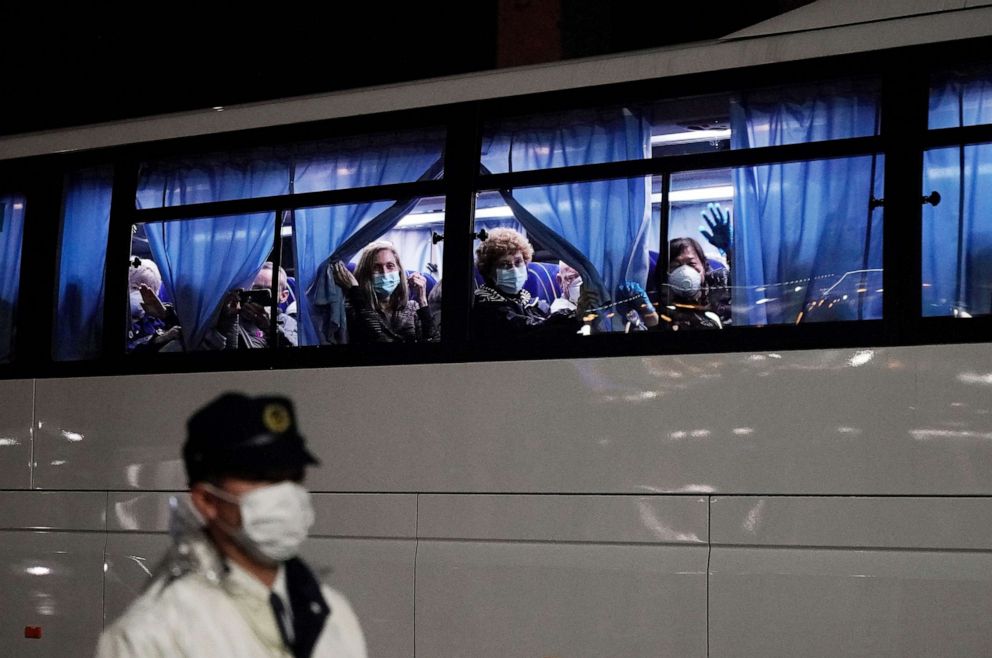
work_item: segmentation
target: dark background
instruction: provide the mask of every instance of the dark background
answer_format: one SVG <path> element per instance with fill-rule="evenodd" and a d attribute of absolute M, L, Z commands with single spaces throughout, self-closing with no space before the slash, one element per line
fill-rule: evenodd
<path fill-rule="evenodd" d="M 812 0 L 771 0 L 688 2 L 630 0 L 464 0 L 457 2 L 273 4 L 268 12 L 249 12 L 238 2 L 221 9 L 208 4 L 148 3 L 119 6 L 83 1 L 64 6 L 45 4 L 0 6 L 0 135 L 314 93 L 712 39 L 807 3 Z"/>

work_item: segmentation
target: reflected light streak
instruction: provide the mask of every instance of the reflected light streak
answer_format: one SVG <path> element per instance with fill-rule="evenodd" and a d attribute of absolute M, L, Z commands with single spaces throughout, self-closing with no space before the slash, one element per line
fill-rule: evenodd
<path fill-rule="evenodd" d="M 19 445 L 21 443 L 17 439 L 11 438 L 2 437 L 0 440 L 0 447 L 15 446 Z"/>
<path fill-rule="evenodd" d="M 766 500 L 759 500 L 747 513 L 742 525 L 743 529 L 749 533 L 754 534 L 756 531 L 762 520 L 762 515 L 766 504 Z"/>
<path fill-rule="evenodd" d="M 645 528 L 649 530 L 654 537 L 663 542 L 700 542 L 699 536 L 694 533 L 689 533 L 679 532 L 662 523 L 655 513 L 649 502 L 645 500 L 639 500 L 638 503 L 640 519 Z"/>
<path fill-rule="evenodd" d="M 52 570 L 50 568 L 42 566 L 33 566 L 25 569 L 25 572 L 32 575 L 40 576 L 47 575 L 51 574 Z"/>
<path fill-rule="evenodd" d="M 126 479 L 129 485 L 136 488 L 140 488 L 140 477 L 142 469 L 142 464 L 130 464 L 125 469 L 125 473 Z"/>
<path fill-rule="evenodd" d="M 926 441 L 936 439 L 971 439 L 992 440 L 992 432 L 979 432 L 963 430 L 923 429 L 909 431 L 911 435 L 916 441 Z"/>
<path fill-rule="evenodd" d="M 50 462 L 50 465 L 55 466 L 59 466 L 67 464 L 67 460 L 54 460 Z"/>
<path fill-rule="evenodd" d="M 714 493 L 716 490 L 712 485 L 700 484 L 689 484 L 675 490 L 676 493 Z"/>
<path fill-rule="evenodd" d="M 739 436 L 746 436 L 751 434 L 755 431 L 754 428 L 748 427 L 739 427 L 732 430 L 733 434 Z"/>
<path fill-rule="evenodd" d="M 837 432 L 842 434 L 859 435 L 863 432 L 861 429 L 847 426 L 842 426 L 837 428 Z"/>
<path fill-rule="evenodd" d="M 152 572 L 149 570 L 145 564 L 145 558 L 140 556 L 130 555 L 126 555 L 127 558 L 132 561 L 140 567 L 149 577 L 153 576 Z"/>
<path fill-rule="evenodd" d="M 868 363 L 874 358 L 874 350 L 859 350 L 849 359 L 848 364 L 853 367 L 858 367 Z"/>
<path fill-rule="evenodd" d="M 981 374 L 980 373 L 968 373 L 962 373 L 957 376 L 958 381 L 967 384 L 975 384 L 992 386 L 992 373 L 987 373 Z"/>
<path fill-rule="evenodd" d="M 70 431 L 66 430 L 62 430 L 61 433 L 62 437 L 71 442 L 77 442 L 82 441 L 85 437 L 80 433 Z"/>

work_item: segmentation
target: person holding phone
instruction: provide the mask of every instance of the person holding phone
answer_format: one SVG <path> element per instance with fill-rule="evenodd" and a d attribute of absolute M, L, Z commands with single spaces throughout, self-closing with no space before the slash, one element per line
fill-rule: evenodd
<path fill-rule="evenodd" d="M 434 334 L 434 322 L 428 306 L 426 279 L 420 272 L 414 272 L 408 275 L 395 248 L 388 241 L 378 241 L 370 244 L 363 250 L 353 275 L 342 261 L 333 265 L 335 282 L 345 291 L 349 343 L 408 342 L 429 341 Z"/>
<path fill-rule="evenodd" d="M 228 293 L 221 308 L 217 324 L 212 332 L 208 333 L 206 340 L 208 349 L 256 349 L 270 346 L 272 296 L 271 295 L 273 263 L 265 262 L 255 278 L 250 290 L 234 289 Z M 276 317 L 276 336 L 281 347 L 298 346 L 297 321 L 280 309 Z M 279 267 L 279 304 L 286 302 L 290 296 L 286 271 Z"/>

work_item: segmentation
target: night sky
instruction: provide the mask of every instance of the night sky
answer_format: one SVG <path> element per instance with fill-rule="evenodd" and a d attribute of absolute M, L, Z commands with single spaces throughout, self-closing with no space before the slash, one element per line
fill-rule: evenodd
<path fill-rule="evenodd" d="M 0 103 L 0 135 L 335 90 L 496 68 L 513 48 L 515 34 L 498 30 L 500 11 L 532 12 L 535 5 L 551 6 L 557 21 L 557 60 L 714 38 L 810 1 L 806 0 L 771 0 L 677 3 L 666 0 L 463 0 L 459 2 L 395 3 L 328 3 L 316 6 L 278 5 L 279 13 L 247 13 L 235 3 L 220 11 L 205 3 L 135 3 L 120 8 L 97 2 L 78 2 L 66 7 L 40 2 L 27 9 L 17 6 L 0 8 L 0 72 L 4 78 Z M 442 29 L 442 23 L 456 25 L 457 29 Z"/>

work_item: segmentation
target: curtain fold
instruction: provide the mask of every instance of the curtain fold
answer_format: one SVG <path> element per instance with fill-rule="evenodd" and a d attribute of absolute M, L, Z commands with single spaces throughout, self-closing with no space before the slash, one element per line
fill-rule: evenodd
<path fill-rule="evenodd" d="M 58 361 L 94 358 L 99 356 L 102 347 L 106 256 L 108 240 L 113 174 L 112 167 L 71 173 L 66 177 L 60 240 L 58 292 L 52 350 L 53 356 Z"/>
<path fill-rule="evenodd" d="M 870 156 L 743 167 L 734 170 L 734 204 L 736 215 L 733 234 L 734 324 L 757 325 L 817 320 L 870 319 L 881 317 L 880 289 L 882 210 L 871 208 L 872 195 L 881 197 L 882 159 Z M 731 103 L 732 147 L 747 148 L 874 134 L 878 126 L 876 95 L 825 89 L 816 95 L 799 99 L 770 99 L 744 96 Z M 864 302 L 838 304 L 827 309 L 814 305 L 841 285 L 846 291 L 849 283 L 852 294 L 867 295 Z"/>
<path fill-rule="evenodd" d="M 649 266 L 647 237 L 650 220 L 650 177 L 503 190 L 501 194 L 519 222 L 533 239 L 580 272 L 586 285 L 592 287 L 604 303 L 612 300 L 617 286 L 628 279 L 645 285 Z M 527 126 L 512 134 L 506 142 L 506 152 L 499 155 L 497 145 L 491 145 L 484 161 L 495 162 L 505 159 L 510 171 L 581 165 L 597 162 L 644 159 L 650 156 L 650 127 L 647 121 L 627 110 L 598 112 L 585 123 L 544 128 Z"/>
<path fill-rule="evenodd" d="M 992 314 L 992 144 L 976 144 L 930 150 L 924 154 L 923 196 L 937 190 L 942 198 L 940 205 L 923 205 L 923 285 L 922 292 L 923 314 L 927 316 Z M 947 128 L 992 123 L 992 75 L 986 70 L 952 75 L 940 81 L 930 90 L 930 128 Z"/>
<path fill-rule="evenodd" d="M 216 323 L 222 302 L 228 291 L 234 288 L 249 288 L 271 251 L 274 239 L 275 213 L 258 213 L 250 215 L 175 221 L 146 224 L 145 230 L 153 257 L 160 270 L 167 293 L 173 299 L 182 330 L 183 342 L 187 351 L 200 348 L 204 338 Z"/>
<path fill-rule="evenodd" d="M 9 362 L 13 357 L 14 324 L 18 299 L 21 266 L 24 216 L 26 202 L 22 196 L 4 195 L 0 197 L 0 363 Z"/>

